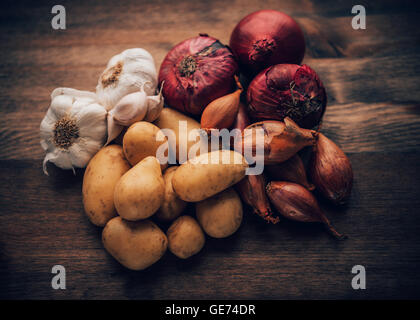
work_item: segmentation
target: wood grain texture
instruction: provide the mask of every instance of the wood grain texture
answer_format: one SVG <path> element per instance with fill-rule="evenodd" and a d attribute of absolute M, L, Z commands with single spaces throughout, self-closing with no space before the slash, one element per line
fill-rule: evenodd
<path fill-rule="evenodd" d="M 92 299 L 96 298 L 177 299 L 256 298 L 277 299 L 281 298 L 328 299 L 420 298 L 420 237 L 419 198 L 420 180 L 420 47 L 420 11 L 411 1 L 361 1 L 367 11 L 367 29 L 355 31 L 350 27 L 352 1 L 232 1 L 227 5 L 226 1 L 105 1 L 94 3 L 79 1 L 60 1 L 67 9 L 67 30 L 55 31 L 50 26 L 52 1 L 45 1 L 35 4 L 31 1 L 1 1 L 0 17 L 0 178 L 0 298 L 25 299 Z M 267 225 L 248 211 L 239 232 L 224 240 L 209 239 L 201 254 L 183 262 L 168 252 L 156 265 L 142 272 L 132 272 L 123 268 L 104 251 L 101 242 L 101 229 L 90 224 L 84 214 L 81 199 L 82 170 L 77 170 L 77 175 L 51 167 L 51 177 L 42 174 L 42 151 L 39 145 L 39 125 L 49 105 L 51 90 L 60 86 L 94 91 L 99 76 L 110 57 L 129 47 L 144 47 L 152 53 L 158 67 L 172 45 L 204 31 L 226 43 L 235 24 L 248 13 L 264 8 L 278 9 L 292 15 L 303 28 L 307 43 L 305 62 L 318 72 L 327 89 L 329 102 L 323 124 L 323 131 L 349 153 L 355 176 L 354 190 L 347 207 L 335 207 L 323 202 L 322 206 L 338 230 L 350 236 L 346 242 L 336 242 L 317 225 L 303 225 L 286 221 L 274 226 Z M 351 288 L 351 267 L 357 264 L 365 265 L 367 272 L 367 290 L 357 292 Z M 63 264 L 67 271 L 67 290 L 51 290 L 51 266 Z"/>

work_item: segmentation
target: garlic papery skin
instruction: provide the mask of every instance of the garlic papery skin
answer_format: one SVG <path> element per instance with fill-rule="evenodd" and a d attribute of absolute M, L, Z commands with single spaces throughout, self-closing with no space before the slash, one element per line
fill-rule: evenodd
<path fill-rule="evenodd" d="M 160 90 L 159 94 L 155 96 L 149 96 L 146 94 L 145 87 L 150 83 L 146 82 L 141 87 L 140 91 L 129 94 L 125 96 L 117 103 L 115 107 L 108 112 L 107 120 L 108 134 L 106 145 L 116 138 L 122 131 L 125 126 L 129 126 L 136 122 L 144 120 L 145 121 L 152 122 L 158 118 L 164 106 L 164 100 L 162 94 L 162 90 Z"/>
<path fill-rule="evenodd" d="M 162 110 L 164 106 L 164 99 L 162 94 L 163 84 L 164 86 L 164 81 L 163 81 L 159 92 L 158 95 L 152 96 L 148 96 L 147 99 L 147 104 L 148 108 L 147 109 L 147 113 L 144 119 L 145 121 L 152 122 L 156 120 L 159 117 Z"/>
<path fill-rule="evenodd" d="M 69 88 L 56 88 L 51 95 L 51 104 L 40 126 L 40 142 L 42 147 L 46 153 L 43 163 L 43 171 L 47 176 L 47 162 L 51 162 L 63 169 L 71 169 L 75 172 L 74 167 L 85 167 L 94 154 L 103 146 L 106 135 L 106 118 L 107 112 L 103 106 L 97 103 L 95 94 L 91 92 L 77 90 Z"/>
<path fill-rule="evenodd" d="M 99 78 L 96 90 L 99 103 L 103 105 L 109 112 L 124 96 L 137 91 L 143 86 L 147 96 L 155 95 L 157 85 L 157 73 L 153 57 L 148 51 L 140 48 L 128 49 L 110 59 L 105 70 Z"/>

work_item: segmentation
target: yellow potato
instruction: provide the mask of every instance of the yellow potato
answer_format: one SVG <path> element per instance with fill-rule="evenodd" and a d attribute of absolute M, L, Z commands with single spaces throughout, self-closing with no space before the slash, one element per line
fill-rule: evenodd
<path fill-rule="evenodd" d="M 127 220 L 133 221 L 147 218 L 154 214 L 159 208 L 164 200 L 165 186 L 158 160 L 154 157 L 150 156 L 145 158 L 123 175 L 115 187 L 114 194 L 114 204 L 120 216 Z"/>
<path fill-rule="evenodd" d="M 230 150 L 220 150 L 200 155 L 193 159 L 188 161 L 180 166 L 176 171 L 172 179 L 172 184 L 175 192 L 182 200 L 190 202 L 197 202 L 210 197 L 222 191 L 235 184 L 245 176 L 245 172 L 248 165 L 241 154 Z"/>
<path fill-rule="evenodd" d="M 92 223 L 98 226 L 103 226 L 112 218 L 117 215 L 114 203 L 114 188 L 120 178 L 124 174 L 130 169 L 130 165 L 124 157 L 122 147 L 117 145 L 110 145 L 101 149 L 90 161 L 84 173 L 82 190 L 84 210 Z"/>
<path fill-rule="evenodd" d="M 193 130 L 197 130 L 201 129 L 200 123 L 193 119 L 173 109 L 169 108 L 164 108 L 161 113 L 158 119 L 154 122 L 159 128 L 164 129 L 171 129 L 175 134 L 176 138 L 175 142 L 168 138 L 169 145 L 169 149 L 174 153 L 176 152 L 176 158 L 179 162 L 180 158 L 180 154 L 185 154 L 185 160 L 189 159 L 188 158 L 188 153 L 193 146 L 200 141 L 200 137 L 198 135 L 195 140 L 189 141 L 188 136 Z M 197 149 L 198 151 L 201 144 L 197 144 Z M 207 144 L 205 147 L 207 152 L 208 149 Z M 199 150 L 196 154 L 200 154 Z"/>
<path fill-rule="evenodd" d="M 155 215 L 159 220 L 164 221 L 171 221 L 178 217 L 184 210 L 187 204 L 187 203 L 179 198 L 174 191 L 172 185 L 172 178 L 175 172 L 178 167 L 174 166 L 166 169 L 163 176 L 165 183 L 165 191 L 164 200 L 161 206 Z"/>
<path fill-rule="evenodd" d="M 238 195 L 233 188 L 230 188 L 212 197 L 197 203 L 196 204 L 196 215 L 199 222 L 204 231 L 210 236 L 216 238 L 225 238 L 237 231 L 241 224 L 243 216 L 243 210 L 241 201 Z"/>
<path fill-rule="evenodd" d="M 169 249 L 173 254 L 182 259 L 186 259 L 198 253 L 203 247 L 205 243 L 205 236 L 200 226 L 196 220 L 190 216 L 181 216 L 174 221 L 170 227 L 167 232 L 168 244 Z"/>
<path fill-rule="evenodd" d="M 115 217 L 108 222 L 102 232 L 102 239 L 105 249 L 118 261 L 127 268 L 134 270 L 142 270 L 157 262 L 163 255 L 167 248 L 168 241 L 166 236 L 158 226 L 149 220 L 137 221 L 127 221 L 119 217 Z"/>
<path fill-rule="evenodd" d="M 140 161 L 149 156 L 153 156 L 156 157 L 156 153 L 158 148 L 167 141 L 165 136 L 161 133 L 159 128 L 153 124 L 145 121 L 141 121 L 133 124 L 129 127 L 123 138 L 123 148 L 125 156 L 132 166 L 136 165 Z M 163 171 L 167 166 L 167 162 L 161 165 Z M 164 141 L 157 141 L 158 136 L 162 137 Z"/>

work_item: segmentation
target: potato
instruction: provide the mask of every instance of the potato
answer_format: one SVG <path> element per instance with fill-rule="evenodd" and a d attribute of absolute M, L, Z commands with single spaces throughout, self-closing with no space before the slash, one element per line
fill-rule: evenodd
<path fill-rule="evenodd" d="M 144 159 L 124 174 L 115 186 L 114 195 L 114 202 L 116 209 L 120 216 L 127 220 L 133 221 L 147 218 L 154 214 L 159 208 L 164 200 L 165 186 L 158 160 L 151 156 Z"/>
<path fill-rule="evenodd" d="M 159 260 L 163 255 L 167 248 L 168 241 L 166 236 L 156 224 L 148 220 L 138 221 L 129 221 L 125 220 L 120 217 L 115 217 L 108 222 L 102 232 L 102 239 L 105 249 L 118 261 L 127 268 L 134 270 L 142 270 L 150 266 Z"/>
<path fill-rule="evenodd" d="M 135 165 L 148 156 L 152 156 L 156 157 L 156 152 L 159 147 L 167 141 L 166 137 L 162 133 L 158 127 L 151 123 L 143 121 L 141 121 L 133 124 L 129 127 L 123 138 L 123 148 L 125 156 L 133 167 Z M 167 167 L 167 163 L 161 165 L 162 171 Z M 163 141 L 159 141 L 158 142 L 156 138 L 160 135 L 163 139 Z"/>
<path fill-rule="evenodd" d="M 196 215 L 199 222 L 204 231 L 210 236 L 216 238 L 224 238 L 234 234 L 240 226 L 243 216 L 243 210 L 241 201 L 238 195 L 233 188 L 230 188 L 206 200 L 196 203 Z"/>
<path fill-rule="evenodd" d="M 124 174 L 130 169 L 130 165 L 124 157 L 122 147 L 117 145 L 111 145 L 103 148 L 91 159 L 84 173 L 82 190 L 83 196 L 83 203 L 85 212 L 92 223 L 98 226 L 103 226 L 113 217 L 117 215 L 114 203 L 114 188 L 120 178 Z"/>
<path fill-rule="evenodd" d="M 176 170 L 172 180 L 172 184 L 175 192 L 182 200 L 192 202 L 197 202 L 210 197 L 226 189 L 241 180 L 245 175 L 247 164 L 242 155 L 234 151 L 228 150 L 220 150 L 200 155 L 195 158 L 184 163 Z"/>
<path fill-rule="evenodd" d="M 174 191 L 172 185 L 172 178 L 178 166 L 173 166 L 166 169 L 163 176 L 165 183 L 165 193 L 163 202 L 161 206 L 157 212 L 156 211 L 156 216 L 159 220 L 164 221 L 171 221 L 178 217 L 184 210 L 187 204 L 187 203 L 179 198 Z"/>
<path fill-rule="evenodd" d="M 171 139 L 168 139 L 169 145 L 171 152 L 176 153 L 176 158 L 179 162 L 180 158 L 180 154 L 185 154 L 185 160 L 189 159 L 188 158 L 188 153 L 192 146 L 201 139 L 197 136 L 196 140 L 190 141 L 188 140 L 188 136 L 192 130 L 197 129 L 201 129 L 200 123 L 193 119 L 173 109 L 169 108 L 164 108 L 161 113 L 158 119 L 154 122 L 159 128 L 164 129 L 170 129 L 175 133 L 176 137 L 176 144 L 172 143 Z M 183 128 L 183 124 L 187 124 L 185 130 Z M 206 146 L 206 150 L 208 150 L 208 146 Z M 199 150 L 196 154 L 200 154 Z"/>
<path fill-rule="evenodd" d="M 205 236 L 200 226 L 196 220 L 190 216 L 185 215 L 176 219 L 172 224 L 167 231 L 168 245 L 169 249 L 173 254 L 182 259 L 186 259 L 198 253 L 203 247 L 205 243 Z"/>

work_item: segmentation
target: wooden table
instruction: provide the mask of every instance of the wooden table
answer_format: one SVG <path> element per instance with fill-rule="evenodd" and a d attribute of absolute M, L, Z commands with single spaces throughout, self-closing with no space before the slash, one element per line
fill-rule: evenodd
<path fill-rule="evenodd" d="M 67 10 L 67 30 L 51 29 L 51 9 L 55 2 L 37 7 L 30 1 L 2 1 L 0 28 L 0 297 L 18 299 L 86 299 L 106 298 L 165 299 L 262 298 L 267 299 L 292 298 L 317 299 L 420 298 L 420 164 L 420 46 L 420 12 L 411 5 L 393 1 L 364 2 L 367 12 L 367 30 L 353 30 L 351 25 L 353 1 L 207 1 L 189 0 L 172 2 L 160 1 L 102 1 L 92 5 L 82 1 L 59 1 Z M 295 17 L 304 30 L 307 43 L 305 62 L 318 72 L 327 89 L 329 102 L 323 125 L 324 132 L 341 145 L 352 161 L 355 177 L 354 189 L 348 205 L 340 208 L 323 203 L 323 207 L 337 229 L 347 234 L 349 239 L 343 242 L 336 242 L 320 228 L 284 221 L 276 226 L 268 225 L 247 211 L 242 228 L 233 236 L 222 240 L 210 239 L 200 254 L 183 262 L 170 253 L 152 267 L 142 272 L 127 271 L 105 252 L 101 243 L 101 229 L 92 225 L 84 214 L 81 199 L 82 169 L 75 176 L 69 171 L 54 170 L 49 178 L 42 173 L 43 153 L 39 144 L 39 125 L 49 105 L 51 90 L 60 86 L 94 91 L 98 77 L 111 56 L 131 47 L 144 47 L 152 53 L 158 67 L 173 44 L 204 31 L 226 43 L 235 24 L 248 13 L 264 8 L 279 9 Z M 53 290 L 51 268 L 58 264 L 66 266 L 67 290 Z M 366 266 L 367 290 L 353 290 L 351 284 L 353 265 Z"/>

